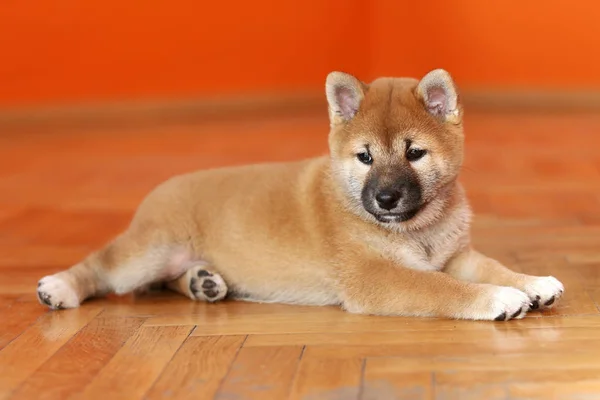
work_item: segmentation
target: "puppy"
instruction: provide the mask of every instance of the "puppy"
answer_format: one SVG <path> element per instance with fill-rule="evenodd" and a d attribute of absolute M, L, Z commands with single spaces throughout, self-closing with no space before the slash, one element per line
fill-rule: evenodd
<path fill-rule="evenodd" d="M 508 320 L 522 317 L 531 309 L 554 306 L 564 292 L 563 285 L 554 277 L 538 277 L 516 273 L 471 248 L 469 233 L 471 213 L 465 194 L 457 179 L 463 160 L 463 111 L 454 81 L 445 70 L 433 70 L 420 80 L 405 78 L 380 78 L 367 85 L 351 75 L 332 71 L 325 81 L 330 120 L 329 156 L 294 162 L 208 170 L 177 176 L 160 185 L 143 200 L 126 231 L 70 269 L 40 279 L 37 291 L 39 300 L 53 309 L 78 307 L 83 300 L 111 292 L 125 294 L 158 282 L 194 300 L 213 302 L 228 298 L 252 301 L 313 305 L 338 305 L 352 313 L 398 316 L 422 316 L 478 320 Z"/>

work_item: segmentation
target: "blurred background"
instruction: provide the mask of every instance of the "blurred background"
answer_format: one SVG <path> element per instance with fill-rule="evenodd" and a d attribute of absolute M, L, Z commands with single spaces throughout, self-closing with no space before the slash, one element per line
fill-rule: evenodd
<path fill-rule="evenodd" d="M 473 0 L 442 1 L 360 0 L 305 0 L 301 2 L 263 0 L 245 1 L 151 0 L 54 0 L 4 0 L 0 9 L 0 45 L 3 60 L 0 64 L 0 110 L 6 117 L 10 112 L 72 106 L 138 103 L 198 102 L 204 107 L 218 101 L 290 98 L 323 100 L 323 85 L 326 74 L 333 69 L 353 73 L 366 82 L 380 75 L 421 76 L 432 69 L 442 67 L 451 72 L 464 92 L 467 100 L 495 101 L 512 94 L 526 95 L 545 93 L 578 96 L 575 101 L 597 101 L 595 94 L 600 90 L 600 3 L 590 0 L 571 2 L 547 0 L 488 2 Z"/>

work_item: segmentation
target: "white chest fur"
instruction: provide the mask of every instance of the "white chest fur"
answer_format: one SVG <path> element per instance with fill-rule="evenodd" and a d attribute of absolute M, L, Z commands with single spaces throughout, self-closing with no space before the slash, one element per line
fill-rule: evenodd
<path fill-rule="evenodd" d="M 370 247 L 392 261 L 408 268 L 434 271 L 443 269 L 446 263 L 456 252 L 460 248 L 467 244 L 469 240 L 469 229 L 471 214 L 468 204 L 455 209 L 441 220 L 435 224 L 423 229 L 389 236 L 369 243 Z"/>

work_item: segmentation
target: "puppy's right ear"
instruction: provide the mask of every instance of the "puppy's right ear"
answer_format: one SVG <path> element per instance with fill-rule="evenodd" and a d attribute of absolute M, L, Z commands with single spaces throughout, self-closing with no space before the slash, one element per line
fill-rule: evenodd
<path fill-rule="evenodd" d="M 361 103 L 364 97 L 365 87 L 363 83 L 353 76 L 342 72 L 332 72 L 327 76 L 326 83 L 326 95 L 329 107 L 329 111 L 330 123 L 332 127 L 336 125 L 348 122 L 357 114 Z"/>

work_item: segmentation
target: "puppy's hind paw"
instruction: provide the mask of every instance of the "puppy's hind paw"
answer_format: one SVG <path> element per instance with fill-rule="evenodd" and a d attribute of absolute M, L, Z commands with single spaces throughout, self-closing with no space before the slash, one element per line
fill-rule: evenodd
<path fill-rule="evenodd" d="M 42 278 L 38 283 L 37 296 L 40 303 L 47 306 L 52 309 L 75 308 L 79 306 L 80 302 L 76 292 L 69 284 L 67 281 L 54 275 Z"/>
<path fill-rule="evenodd" d="M 224 299 L 227 293 L 227 286 L 220 274 L 207 270 L 205 266 L 199 266 L 191 268 L 188 272 L 189 280 L 189 288 L 193 299 L 210 302 L 214 302 Z"/>

